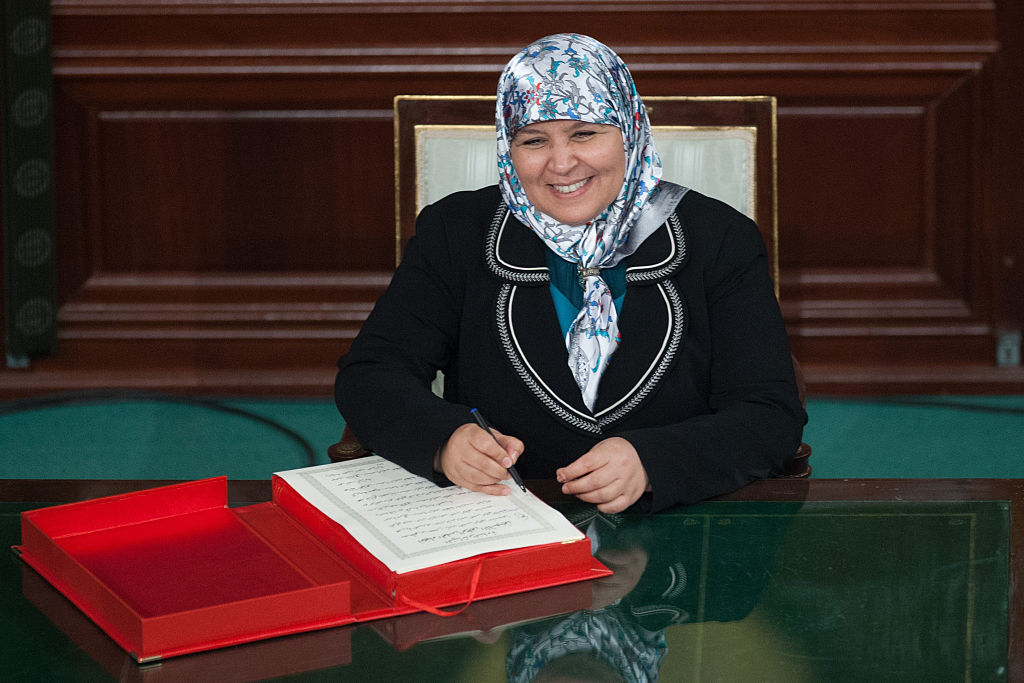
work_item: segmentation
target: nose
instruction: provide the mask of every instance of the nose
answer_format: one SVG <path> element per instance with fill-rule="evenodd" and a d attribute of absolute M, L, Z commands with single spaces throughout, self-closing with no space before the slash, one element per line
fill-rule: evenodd
<path fill-rule="evenodd" d="M 576 152 L 570 142 L 558 141 L 552 145 L 552 152 L 549 164 L 552 171 L 560 175 L 564 175 L 572 171 L 578 163 Z"/>

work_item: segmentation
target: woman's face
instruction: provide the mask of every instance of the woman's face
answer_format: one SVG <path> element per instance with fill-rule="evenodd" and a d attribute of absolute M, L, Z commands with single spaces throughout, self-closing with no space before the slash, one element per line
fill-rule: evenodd
<path fill-rule="evenodd" d="M 624 181 L 626 160 L 620 128 L 612 125 L 586 123 L 573 120 L 555 120 L 529 124 L 518 130 L 511 143 L 511 159 L 527 197 L 537 209 L 566 225 L 581 225 L 594 218 L 610 205 L 617 196 Z"/>

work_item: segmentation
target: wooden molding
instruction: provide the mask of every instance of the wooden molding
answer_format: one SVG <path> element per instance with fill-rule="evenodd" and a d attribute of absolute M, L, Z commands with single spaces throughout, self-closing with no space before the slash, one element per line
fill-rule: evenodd
<path fill-rule="evenodd" d="M 606 41 L 623 56 L 645 96 L 771 94 L 778 102 L 778 212 L 780 296 L 795 352 L 808 371 L 810 387 L 848 391 L 1012 390 L 1015 371 L 992 368 L 995 330 L 1022 325 L 1018 223 L 1024 153 L 1015 131 L 1024 67 L 1020 3 L 983 0 L 681 0 L 379 0 L 52 0 L 58 222 L 59 354 L 35 362 L 27 373 L 0 372 L 0 396 L 78 386 L 143 385 L 207 391 L 322 392 L 329 387 L 333 365 L 390 279 L 395 247 L 392 100 L 396 94 L 489 94 L 506 59 L 529 41 L 568 26 Z"/>

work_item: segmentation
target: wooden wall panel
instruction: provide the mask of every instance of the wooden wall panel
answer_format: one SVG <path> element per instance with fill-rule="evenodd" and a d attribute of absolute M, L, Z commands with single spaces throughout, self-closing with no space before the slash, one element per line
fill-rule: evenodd
<path fill-rule="evenodd" d="M 780 214 L 786 236 L 782 256 L 784 302 L 796 353 L 814 363 L 874 366 L 879 376 L 872 389 L 887 390 L 892 365 L 932 366 L 936 388 L 951 365 L 992 365 L 993 361 L 991 259 L 978 252 L 984 247 L 984 215 L 991 198 L 990 156 L 983 112 L 991 106 L 984 62 L 938 65 L 924 78 L 905 74 L 903 82 L 914 87 L 890 89 L 879 79 L 877 92 L 859 94 L 860 102 L 826 106 L 802 102 L 808 98 L 794 95 L 780 109 Z"/>
<path fill-rule="evenodd" d="M 366 177 L 358 194 L 334 183 L 368 175 L 359 161 L 385 155 L 375 143 L 391 134 L 391 119 L 364 118 L 342 111 L 231 111 L 107 111 L 99 114 L 99 221 L 101 268 L 116 272 L 163 270 L 219 272 L 294 270 L 327 271 L 368 269 L 385 270 L 393 265 L 394 250 L 380 234 L 381 209 L 387 210 L 393 200 L 388 163 L 376 164 L 376 174 Z"/>
<path fill-rule="evenodd" d="M 808 107 L 788 106 L 780 111 L 779 136 L 780 161 L 780 214 L 786 217 L 786 245 L 782 262 L 792 270 L 818 268 L 843 269 L 872 267 L 895 268 L 919 268 L 928 250 L 927 206 L 928 186 L 920 171 L 932 161 L 926 138 L 927 125 L 924 106 L 874 107 Z M 808 146 L 804 140 L 819 140 L 826 144 Z"/>
<path fill-rule="evenodd" d="M 1024 391 L 1021 369 L 995 367 L 994 347 L 999 330 L 1020 328 L 1021 304 L 1006 288 L 1021 281 L 1013 195 L 1024 169 L 1007 102 L 1019 101 L 1024 24 L 1012 3 L 958 0 L 751 2 L 747 0 L 486 1 L 170 0 L 53 0 L 60 260 L 60 353 L 22 372 L 0 371 L 0 396 L 95 386 L 128 386 L 182 391 L 326 394 L 341 353 L 390 277 L 395 247 L 391 102 L 395 94 L 489 94 L 507 57 L 531 39 L 564 29 L 590 33 L 614 47 L 630 65 L 642 94 L 775 94 L 779 103 L 779 202 L 783 305 L 794 348 L 805 366 L 812 392 Z"/>

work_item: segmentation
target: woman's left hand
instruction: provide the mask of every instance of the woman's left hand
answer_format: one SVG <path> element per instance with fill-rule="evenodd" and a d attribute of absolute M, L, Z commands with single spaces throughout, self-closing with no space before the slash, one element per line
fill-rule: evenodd
<path fill-rule="evenodd" d="M 583 501 L 596 504 L 599 510 L 606 513 L 621 512 L 637 501 L 649 487 L 648 475 L 635 449 L 629 441 L 620 437 L 612 437 L 601 441 L 575 461 L 556 472 L 557 480 L 562 484 L 562 492 L 579 498 Z"/>

